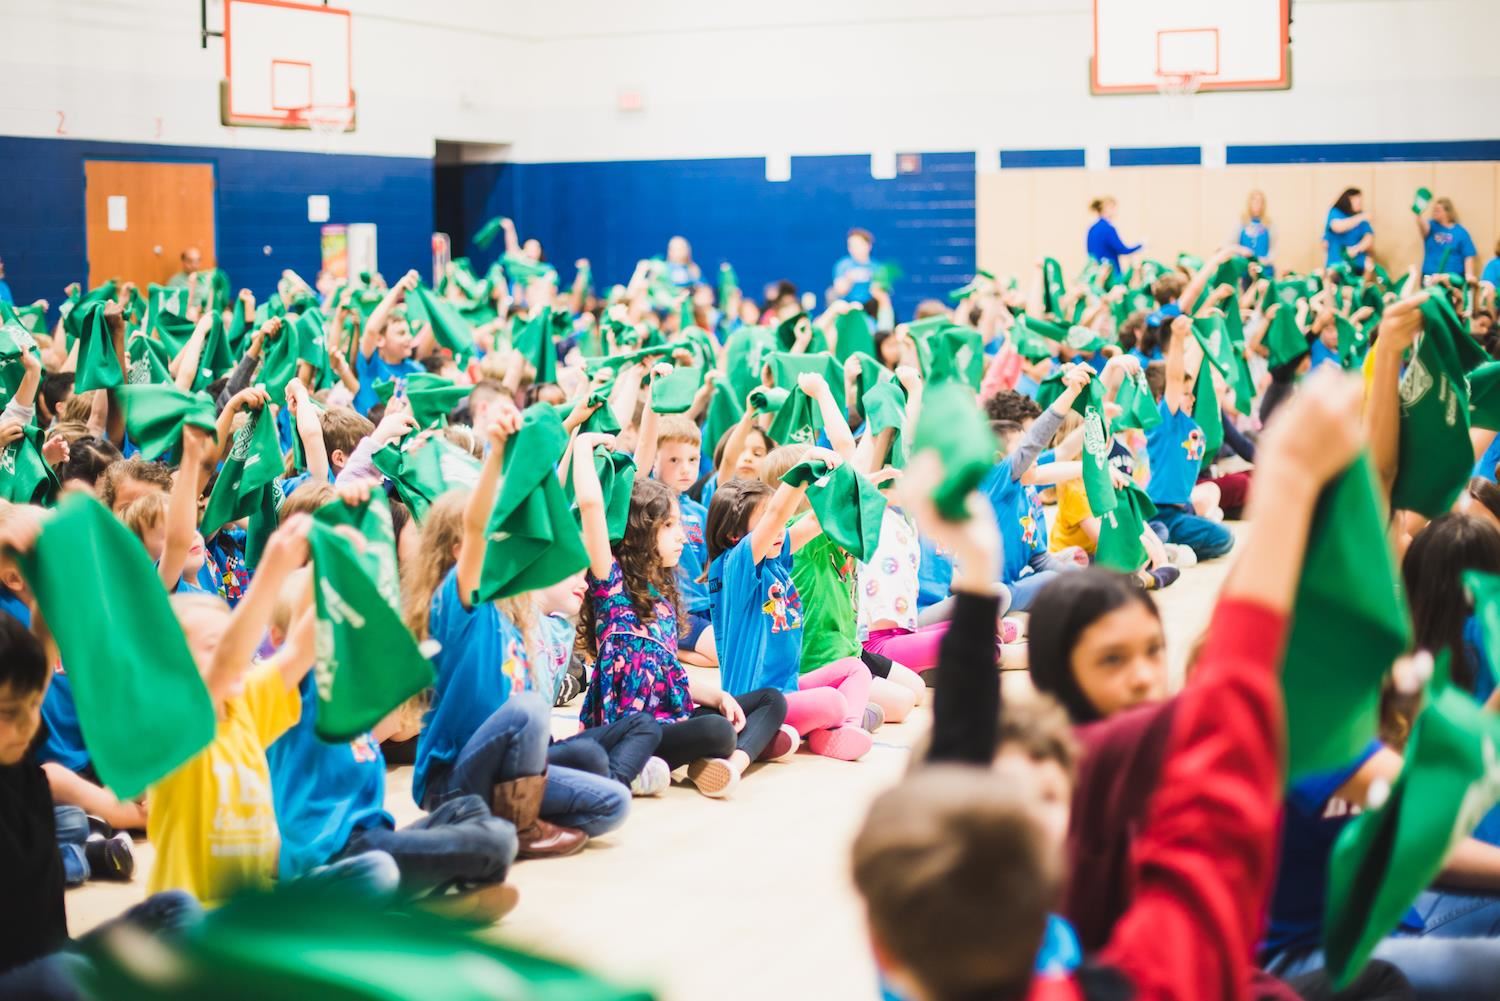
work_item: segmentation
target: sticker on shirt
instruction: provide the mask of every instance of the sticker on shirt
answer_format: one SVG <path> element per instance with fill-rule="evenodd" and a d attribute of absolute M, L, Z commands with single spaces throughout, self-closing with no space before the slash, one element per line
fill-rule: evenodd
<path fill-rule="evenodd" d="M 1201 461 L 1205 451 L 1205 442 L 1203 432 L 1198 428 L 1194 428 L 1182 444 L 1186 454 L 1186 458 L 1191 461 Z"/>
<path fill-rule="evenodd" d="M 782 582 L 778 581 L 771 584 L 768 590 L 768 600 L 762 605 L 762 611 L 772 617 L 772 634 L 781 633 L 801 628 L 803 615 L 798 594 L 793 590 L 789 596 L 786 592 L 786 587 Z"/>
<path fill-rule="evenodd" d="M 1020 524 L 1022 531 L 1022 541 L 1029 546 L 1033 545 L 1037 542 L 1038 525 L 1037 521 L 1029 514 L 1020 518 Z"/>
<path fill-rule="evenodd" d="M 365 733 L 349 743 L 355 763 L 364 764 L 372 763 L 380 759 L 380 752 L 379 745 L 370 733 Z"/>

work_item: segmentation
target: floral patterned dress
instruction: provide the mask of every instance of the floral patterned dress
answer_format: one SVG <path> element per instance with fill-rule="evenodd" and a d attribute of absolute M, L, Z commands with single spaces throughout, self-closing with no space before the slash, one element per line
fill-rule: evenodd
<path fill-rule="evenodd" d="M 593 603 L 598 638 L 598 657 L 579 716 L 586 729 L 605 725 L 636 712 L 647 712 L 662 723 L 687 720 L 695 708 L 689 692 L 687 673 L 677 659 L 677 616 L 674 607 L 661 596 L 654 597 L 654 621 L 643 623 L 625 589 L 620 565 L 613 562 L 608 578 L 602 581 L 589 572 L 587 599 Z"/>

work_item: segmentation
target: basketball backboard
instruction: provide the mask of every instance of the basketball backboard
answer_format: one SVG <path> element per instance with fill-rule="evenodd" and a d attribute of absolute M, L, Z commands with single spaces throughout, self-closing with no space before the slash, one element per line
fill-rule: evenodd
<path fill-rule="evenodd" d="M 1094 94 L 1121 94 L 1163 91 L 1181 81 L 1192 81 L 1194 90 L 1240 90 L 1289 88 L 1290 84 L 1289 24 L 1290 0 L 1094 0 L 1094 33 L 1090 85 Z"/>
<path fill-rule="evenodd" d="M 224 124 L 330 131 L 353 131 L 355 99 L 352 83 L 352 36 L 350 11 L 335 8 L 273 0 L 224 0 L 225 79 L 221 88 L 221 117 Z"/>

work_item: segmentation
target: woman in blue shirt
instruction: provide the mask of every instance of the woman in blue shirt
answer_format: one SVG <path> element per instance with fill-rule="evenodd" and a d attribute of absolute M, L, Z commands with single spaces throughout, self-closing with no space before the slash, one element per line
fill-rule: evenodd
<path fill-rule="evenodd" d="M 1140 251 L 1145 244 L 1128 245 L 1120 237 L 1112 222 L 1117 202 L 1112 196 L 1103 196 L 1092 201 L 1089 208 L 1098 217 L 1087 233 L 1086 248 L 1091 260 L 1110 264 L 1113 272 L 1117 275 L 1123 274 L 1120 258 Z"/>
<path fill-rule="evenodd" d="M 1423 276 L 1445 273 L 1461 277 L 1471 276 L 1475 273 L 1474 261 L 1478 252 L 1467 229 L 1459 224 L 1453 202 L 1447 196 L 1432 199 L 1425 211 L 1415 216 L 1417 226 L 1424 239 Z"/>
<path fill-rule="evenodd" d="M 1270 263 L 1272 249 L 1272 232 L 1264 193 L 1259 190 L 1252 190 L 1249 194 L 1236 242 L 1252 256 L 1264 263 Z"/>
<path fill-rule="evenodd" d="M 1500 288 L 1500 241 L 1496 242 L 1495 255 L 1485 266 L 1480 278 L 1481 282 L 1489 282 L 1492 286 Z"/>
<path fill-rule="evenodd" d="M 1373 245 L 1373 229 L 1362 207 L 1362 192 L 1357 188 L 1348 188 L 1343 192 L 1330 210 L 1325 223 L 1324 242 L 1327 251 L 1324 265 L 1331 266 L 1343 263 L 1346 255 L 1355 268 L 1363 270 L 1366 264 L 1366 254 Z"/>

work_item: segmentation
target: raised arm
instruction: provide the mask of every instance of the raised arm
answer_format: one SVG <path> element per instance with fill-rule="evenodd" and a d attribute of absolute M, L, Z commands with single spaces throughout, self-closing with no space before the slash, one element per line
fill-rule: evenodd
<path fill-rule="evenodd" d="M 171 363 L 172 374 L 177 387 L 184 390 L 191 390 L 197 378 L 203 345 L 213 321 L 213 312 L 206 310 L 198 320 L 193 332 L 183 349 Z"/>
<path fill-rule="evenodd" d="M 1217 270 L 1232 255 L 1228 249 L 1221 249 L 1201 266 L 1191 277 L 1177 301 L 1179 308 L 1185 313 L 1190 313 L 1210 279 Z"/>
<path fill-rule="evenodd" d="M 216 704 L 222 703 L 233 691 L 238 681 L 251 666 L 255 653 L 265 634 L 280 592 L 288 577 L 308 560 L 307 537 L 312 524 L 311 515 L 297 514 L 287 519 L 269 538 L 249 587 L 231 614 L 230 622 L 205 672 L 204 682 Z"/>
<path fill-rule="evenodd" d="M 311 401 L 306 387 L 300 379 L 293 379 L 286 386 L 287 405 L 290 410 L 295 432 L 302 443 L 307 472 L 313 482 L 330 482 L 330 461 L 318 411 Z"/>
<path fill-rule="evenodd" d="M 1374 469 L 1388 498 L 1395 482 L 1400 460 L 1399 435 L 1400 417 L 1399 382 L 1405 355 L 1422 329 L 1421 305 L 1429 294 L 1425 291 L 1392 304 L 1383 315 L 1374 346 L 1375 356 L 1365 415 L 1365 421 Z"/>
<path fill-rule="evenodd" d="M 750 536 L 752 557 L 757 564 L 766 558 L 772 548 L 787 530 L 785 525 L 792 516 L 805 493 L 805 485 L 794 486 L 781 482 L 767 503 L 766 509 L 758 523 L 751 529 Z"/>
<path fill-rule="evenodd" d="M 196 532 L 197 508 L 204 454 L 210 446 L 207 432 L 191 425 L 185 425 L 183 429 L 181 462 L 173 480 L 166 511 L 163 554 L 158 564 L 158 573 L 168 592 L 175 592 L 181 577 L 182 569 Z"/>
<path fill-rule="evenodd" d="M 392 312 L 405 297 L 407 293 L 416 288 L 420 281 L 420 277 L 414 269 L 406 273 L 395 285 L 390 288 L 380 302 L 371 313 L 361 334 L 359 345 L 360 357 L 370 358 L 377 346 Z"/>
<path fill-rule="evenodd" d="M 654 366 L 648 376 L 647 382 L 642 392 L 642 416 L 636 438 L 636 446 L 633 453 L 638 469 L 649 470 L 654 467 L 657 450 L 659 415 L 655 412 L 653 404 L 655 387 L 657 379 L 670 374 L 673 369 L 670 365 L 663 363 Z"/>
<path fill-rule="evenodd" d="M 1186 341 L 1191 335 L 1191 319 L 1185 315 L 1174 318 L 1169 330 L 1170 340 L 1167 346 L 1165 361 L 1166 371 L 1164 399 L 1168 409 L 1173 414 L 1180 413 L 1185 402 L 1186 384 L 1185 353 Z"/>
<path fill-rule="evenodd" d="M 482 464 L 479 475 L 464 509 L 462 534 L 457 561 L 457 580 L 460 599 L 466 608 L 471 607 L 471 598 L 479 587 L 487 539 L 487 524 L 498 494 L 505 454 L 509 438 L 520 430 L 521 414 L 512 408 L 502 408 L 486 432 L 490 446 Z"/>
<path fill-rule="evenodd" d="M 594 446 L 611 442 L 612 436 L 585 432 L 575 439 L 572 450 L 572 470 L 575 499 L 579 511 L 583 541 L 589 558 L 590 571 L 597 580 L 608 579 L 614 559 L 609 537 L 606 508 L 601 485 L 594 464 Z"/>
<path fill-rule="evenodd" d="M 242 411 L 246 409 L 260 410 L 269 400 L 268 394 L 263 388 L 253 387 L 238 392 L 229 399 L 220 412 L 216 424 L 216 432 L 217 446 L 210 450 L 214 466 L 223 459 L 232 445 L 234 418 Z"/>
<path fill-rule="evenodd" d="M 804 373 L 798 376 L 798 386 L 817 406 L 824 425 L 823 429 L 833 450 L 846 462 L 852 462 L 855 454 L 855 441 L 844 412 L 838 404 L 831 388 L 823 377 L 816 373 Z"/>

